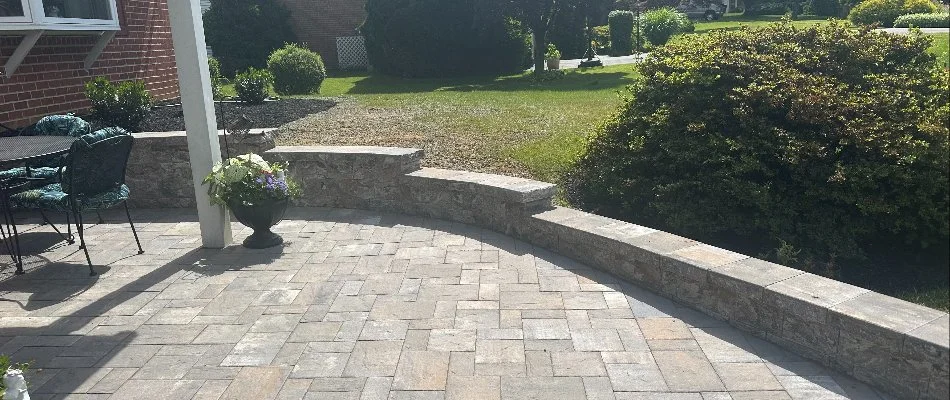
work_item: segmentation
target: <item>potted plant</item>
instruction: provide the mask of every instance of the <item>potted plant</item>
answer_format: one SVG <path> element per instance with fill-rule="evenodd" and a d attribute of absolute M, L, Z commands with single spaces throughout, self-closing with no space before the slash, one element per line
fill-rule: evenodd
<path fill-rule="evenodd" d="M 547 50 L 545 54 L 545 58 L 547 65 L 548 70 L 558 70 L 561 56 L 561 52 L 558 50 L 554 44 L 548 44 Z"/>
<path fill-rule="evenodd" d="M 225 161 L 216 165 L 204 180 L 208 185 L 212 204 L 225 205 L 231 210 L 237 220 L 255 231 L 243 243 L 244 247 L 260 249 L 279 245 L 284 241 L 280 236 L 270 231 L 270 228 L 280 222 L 288 205 L 289 200 L 299 195 L 299 189 L 296 183 L 285 175 L 286 164 L 269 163 L 256 154 L 245 154 Z"/>
<path fill-rule="evenodd" d="M 23 374 L 30 366 L 26 363 L 13 363 L 7 355 L 0 354 L 0 372 L 4 373 L 0 381 L 0 398 L 14 400 L 29 400 L 30 396 L 28 392 L 27 384 Z"/>

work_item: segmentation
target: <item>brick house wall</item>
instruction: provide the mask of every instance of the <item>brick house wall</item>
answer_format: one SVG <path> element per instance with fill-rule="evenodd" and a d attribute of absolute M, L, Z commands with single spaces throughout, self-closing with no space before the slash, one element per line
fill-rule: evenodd
<path fill-rule="evenodd" d="M 95 76 L 107 76 L 111 81 L 144 80 L 148 90 L 157 101 L 178 98 L 178 81 L 166 0 L 116 0 L 121 29 L 89 71 L 83 70 L 83 61 L 96 39 L 92 36 L 42 36 L 14 74 L 8 78 L 0 78 L 0 123 L 16 128 L 29 125 L 46 115 L 71 112 L 84 113 L 89 105 L 84 95 L 83 84 Z M 20 42 L 20 37 L 0 36 L 0 66 L 4 63 Z"/>
<path fill-rule="evenodd" d="M 280 0 L 292 13 L 292 24 L 299 41 L 320 54 L 328 68 L 338 68 L 336 41 L 336 37 L 345 36 L 359 36 L 358 28 L 365 21 L 365 0 Z"/>

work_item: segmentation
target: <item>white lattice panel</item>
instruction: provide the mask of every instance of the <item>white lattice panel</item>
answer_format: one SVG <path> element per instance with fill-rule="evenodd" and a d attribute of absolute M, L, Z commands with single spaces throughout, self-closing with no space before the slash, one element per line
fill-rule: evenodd
<path fill-rule="evenodd" d="M 364 38 L 361 36 L 349 36 L 345 37 L 336 37 L 339 69 L 363 69 L 368 68 L 369 63 Z"/>

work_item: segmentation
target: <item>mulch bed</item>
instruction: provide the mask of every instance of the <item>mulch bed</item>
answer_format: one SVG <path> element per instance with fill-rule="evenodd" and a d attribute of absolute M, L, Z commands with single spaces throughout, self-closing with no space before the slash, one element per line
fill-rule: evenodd
<path fill-rule="evenodd" d="M 252 128 L 276 128 L 309 115 L 326 111 L 335 106 L 336 102 L 324 99 L 282 99 L 274 101 L 269 101 L 259 105 L 249 105 L 237 102 L 217 102 L 216 107 L 222 107 L 225 117 L 221 117 L 221 109 L 217 110 L 218 127 L 221 128 L 222 120 L 233 121 L 241 115 L 244 115 L 253 122 Z M 143 122 L 141 131 L 150 132 L 185 131 L 181 104 L 155 106 L 149 115 Z"/>

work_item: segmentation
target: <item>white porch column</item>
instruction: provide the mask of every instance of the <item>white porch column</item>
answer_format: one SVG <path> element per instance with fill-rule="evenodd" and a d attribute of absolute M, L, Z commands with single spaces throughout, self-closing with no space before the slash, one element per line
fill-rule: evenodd
<path fill-rule="evenodd" d="M 203 246 L 207 248 L 221 248 L 231 243 L 231 235 L 229 217 L 224 207 L 210 205 L 207 189 L 201 182 L 210 171 L 215 163 L 221 161 L 221 153 L 217 132 L 207 53 L 199 0 L 167 0 L 179 79 L 180 94 L 187 134 L 187 141 L 195 191 Z"/>

